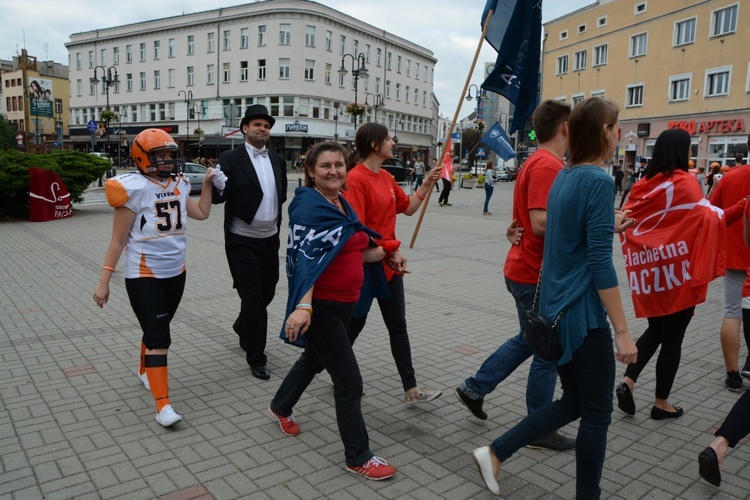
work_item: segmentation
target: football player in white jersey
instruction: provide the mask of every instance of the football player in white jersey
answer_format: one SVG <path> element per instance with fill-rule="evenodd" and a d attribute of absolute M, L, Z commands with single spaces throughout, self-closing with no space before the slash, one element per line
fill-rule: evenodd
<path fill-rule="evenodd" d="M 110 295 L 109 282 L 121 255 L 125 251 L 124 271 L 126 288 L 130 302 L 143 331 L 138 377 L 145 387 L 151 390 L 157 406 L 156 421 L 165 428 L 182 421 L 182 417 L 173 410 L 168 397 L 167 354 L 171 342 L 169 325 L 181 300 L 185 283 L 185 231 L 188 218 L 203 220 L 210 215 L 212 193 L 211 182 L 218 186 L 227 179 L 221 171 L 209 169 L 204 179 L 202 192 L 199 201 L 189 198 L 190 184 L 181 174 L 182 162 L 177 145 L 169 134 L 162 130 L 151 128 L 138 134 L 132 144 L 131 157 L 139 173 L 124 173 L 106 181 L 105 189 L 108 203 L 115 208 L 112 238 L 105 256 L 99 281 L 93 296 L 96 303 L 103 308 Z"/>

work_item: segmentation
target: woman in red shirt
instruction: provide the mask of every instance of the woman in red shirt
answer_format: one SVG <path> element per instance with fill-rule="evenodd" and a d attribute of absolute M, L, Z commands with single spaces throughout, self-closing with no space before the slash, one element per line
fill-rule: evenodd
<path fill-rule="evenodd" d="M 384 160 L 392 158 L 395 143 L 384 125 L 377 123 L 366 123 L 358 129 L 355 140 L 357 151 L 362 161 L 349 172 L 347 179 L 348 189 L 344 195 L 364 224 L 381 234 L 380 244 L 387 244 L 395 240 L 396 214 L 413 215 L 442 174 L 442 166 L 438 165 L 429 172 L 421 186 L 411 196 L 407 195 L 388 172 L 380 168 Z M 347 329 L 352 345 L 364 327 L 373 298 L 377 298 L 383 319 L 389 333 L 391 350 L 401 378 L 407 404 L 429 402 L 440 396 L 442 391 L 426 387 L 418 387 L 412 363 L 411 352 L 405 317 L 405 304 L 403 275 L 406 271 L 407 260 L 396 248 L 383 263 L 367 267 L 362 295 Z"/>
<path fill-rule="evenodd" d="M 346 470 L 376 480 L 389 478 L 396 473 L 396 469 L 370 451 L 368 435 L 361 411 L 362 379 L 352 347 L 347 335 L 346 326 L 359 297 L 363 278 L 363 262 L 378 262 L 386 257 L 386 251 L 373 243 L 368 234 L 378 236 L 360 223 L 351 207 L 341 195 L 347 175 L 344 148 L 337 143 L 325 142 L 314 145 L 306 154 L 304 168 L 305 186 L 297 188 L 289 208 L 290 226 L 286 260 L 289 285 L 286 319 L 281 335 L 286 341 L 306 348 L 282 382 L 269 408 L 285 434 L 295 436 L 301 432 L 291 411 L 315 375 L 326 368 L 334 384 L 334 396 L 338 427 L 345 448 Z"/>

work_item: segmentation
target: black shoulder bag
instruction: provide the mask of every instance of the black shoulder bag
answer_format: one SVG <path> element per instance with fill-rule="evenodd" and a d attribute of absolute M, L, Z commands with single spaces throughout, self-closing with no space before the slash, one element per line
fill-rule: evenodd
<path fill-rule="evenodd" d="M 557 316 L 554 323 L 537 311 L 537 303 L 541 278 L 541 268 L 540 274 L 536 289 L 532 310 L 526 312 L 524 339 L 531 350 L 537 357 L 547 362 L 555 362 L 559 360 L 562 354 L 559 345 L 557 327 L 561 318 L 565 311 L 561 311 Z"/>

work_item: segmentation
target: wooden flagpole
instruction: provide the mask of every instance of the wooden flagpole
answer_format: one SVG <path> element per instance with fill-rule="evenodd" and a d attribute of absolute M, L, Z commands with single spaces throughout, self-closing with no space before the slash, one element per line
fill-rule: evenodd
<path fill-rule="evenodd" d="M 493 10 L 489 10 L 478 45 L 459 100 L 457 108 L 455 112 L 451 126 L 446 138 L 451 137 L 458 119 L 464 98 L 468 90 L 473 72 L 475 68 L 480 52 L 494 12 Z M 420 213 L 409 248 L 413 248 L 433 190 L 430 189 L 422 206 Z M 441 164 L 445 153 L 444 149 L 440 154 Z M 459 183 L 460 181 L 460 167 L 459 169 Z"/>

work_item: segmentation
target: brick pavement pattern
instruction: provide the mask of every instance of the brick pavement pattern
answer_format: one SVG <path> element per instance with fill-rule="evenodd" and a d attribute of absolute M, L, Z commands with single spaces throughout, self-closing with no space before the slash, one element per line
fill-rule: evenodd
<path fill-rule="evenodd" d="M 141 332 L 127 299 L 121 270 L 111 280 L 111 300 L 101 311 L 91 299 L 111 233 L 112 211 L 103 201 L 101 190 L 92 189 L 70 219 L 46 223 L 0 222 L 0 498 L 159 498 L 170 499 L 295 498 L 310 499 L 433 498 L 456 499 L 490 498 L 469 455 L 472 449 L 490 442 L 525 415 L 525 386 L 528 362 L 486 399 L 487 421 L 476 420 L 455 398 L 451 390 L 506 339 L 518 332 L 515 304 L 503 285 L 502 268 L 508 245 L 503 233 L 511 217 L 512 183 L 498 183 L 490 206 L 494 216 L 482 216 L 483 189 L 456 189 L 451 195 L 452 207 L 439 207 L 434 193 L 414 249 L 404 248 L 411 272 L 406 278 L 407 316 L 418 382 L 444 389 L 444 395 L 430 405 L 406 406 L 385 329 L 375 309 L 355 347 L 366 388 L 363 407 L 373 450 L 399 469 L 392 481 L 372 482 L 344 472 L 343 448 L 337 432 L 331 386 L 318 377 L 294 410 L 302 432 L 298 437 L 285 437 L 266 410 L 277 387 L 300 351 L 277 340 L 276 328 L 282 324 L 287 288 L 283 275 L 269 313 L 268 355 L 271 381 L 253 379 L 230 327 L 239 307 L 224 256 L 221 206 L 215 206 L 209 220 L 188 223 L 188 285 L 174 321 L 170 361 L 170 399 L 185 421 L 168 430 L 156 424 L 153 398 L 136 377 Z M 682 362 L 670 400 L 687 410 L 680 420 L 657 422 L 647 417 L 654 390 L 654 361 L 636 385 L 637 416 L 629 418 L 614 408 L 602 485 L 605 499 L 748 498 L 750 446 L 732 449 L 724 465 L 721 490 L 698 479 L 697 456 L 738 397 L 724 388 L 724 368 L 718 337 L 722 300 L 721 279 L 711 284 L 707 302 L 699 306 L 685 338 Z M 503 499 L 573 498 L 575 493 L 575 454 L 523 449 L 505 464 L 499 480 Z M 632 333 L 638 337 L 647 323 L 634 319 L 621 257 L 615 258 Z M 418 217 L 399 217 L 397 233 L 407 247 Z M 290 172 L 290 191 L 297 185 L 296 174 Z M 562 429 L 575 436 L 576 425 Z M 625 368 L 618 363 L 618 382 Z"/>

